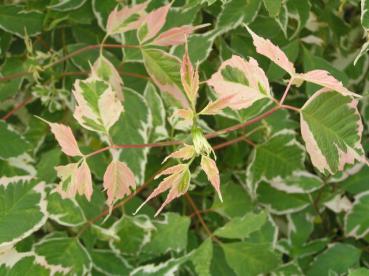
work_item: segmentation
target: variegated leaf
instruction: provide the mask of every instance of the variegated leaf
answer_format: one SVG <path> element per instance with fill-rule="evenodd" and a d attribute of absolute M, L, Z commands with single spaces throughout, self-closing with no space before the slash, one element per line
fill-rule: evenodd
<path fill-rule="evenodd" d="M 219 69 L 211 78 L 207 83 L 212 87 L 213 87 L 219 98 L 223 100 L 228 99 L 221 105 L 224 106 L 225 104 L 232 109 L 237 109 L 248 108 L 256 101 L 267 97 L 271 97 L 268 80 L 263 70 L 259 67 L 257 62 L 253 58 L 249 58 L 249 61 L 245 60 L 238 56 L 234 55 L 229 59 L 223 62 Z"/>
<path fill-rule="evenodd" d="M 338 92 L 323 90 L 315 93 L 305 104 L 300 111 L 301 116 L 300 120 L 302 136 L 304 140 L 313 165 L 322 173 L 329 173 L 333 174 L 344 169 L 346 164 L 352 164 L 357 160 L 362 162 L 366 162 L 363 149 L 361 145 L 361 139 L 363 128 L 362 122 L 356 106 L 357 101 L 348 96 L 345 96 Z"/>

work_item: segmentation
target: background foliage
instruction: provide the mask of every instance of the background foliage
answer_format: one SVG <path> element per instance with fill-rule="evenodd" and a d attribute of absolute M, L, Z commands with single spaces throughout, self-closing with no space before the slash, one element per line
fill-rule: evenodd
<path fill-rule="evenodd" d="M 143 1 L 89 0 L 41 1 L 2 1 L 0 8 L 0 185 L 0 275 L 44 275 L 65 273 L 73 275 L 255 275 L 262 273 L 276 275 L 368 275 L 369 251 L 369 168 L 362 164 L 346 166 L 342 172 L 324 174 L 313 166 L 303 147 L 298 114 L 291 110 L 279 110 L 270 116 L 244 128 L 214 138 L 209 141 L 218 155 L 217 163 L 221 176 L 222 203 L 195 161 L 189 192 L 169 204 L 159 217 L 153 216 L 166 197 L 160 196 L 143 207 L 137 215 L 131 215 L 160 182 L 152 178 L 161 168 L 162 159 L 176 149 L 175 145 L 123 149 L 121 158 L 135 174 L 138 189 L 129 196 L 118 201 L 110 215 L 102 185 L 105 169 L 111 161 L 110 154 L 103 152 L 87 159 L 93 178 L 94 191 L 90 201 L 79 195 L 72 199 L 63 199 L 55 190 L 58 180 L 54 167 L 76 161 L 62 153 L 47 125 L 33 115 L 71 126 L 83 153 L 90 153 L 107 146 L 100 135 L 82 128 L 73 117 L 75 102 L 71 92 L 75 80 L 85 78 L 99 55 L 99 45 L 105 36 L 108 15 L 118 5 L 122 7 Z M 364 124 L 362 142 L 366 153 L 368 149 L 369 60 L 366 53 L 369 24 L 369 2 L 356 0 L 186 0 L 174 0 L 163 30 L 182 25 L 211 24 L 188 37 L 189 54 L 194 64 L 198 62 L 201 82 L 210 79 L 222 62 L 236 55 L 255 58 L 267 74 L 275 98 L 279 99 L 283 94 L 288 76 L 283 70 L 256 52 L 250 35 L 242 24 L 247 24 L 253 31 L 279 45 L 300 73 L 315 69 L 327 70 L 351 90 L 361 95 L 359 108 Z M 138 44 L 135 30 L 107 38 L 104 55 L 118 70 L 124 83 L 124 113 L 111 130 L 112 139 L 119 144 L 154 144 L 162 141 L 186 139 L 185 133 L 172 116 L 175 107 L 152 81 L 152 72 L 166 66 L 165 60 L 183 56 L 184 45 L 165 48 L 168 54 L 155 56 L 159 53 L 119 46 Z M 249 108 L 238 110 L 225 109 L 222 113 L 199 120 L 203 129 L 210 132 L 249 121 L 272 107 L 272 103 L 262 98 Z M 293 86 L 285 103 L 300 108 L 319 88 L 316 84 L 304 83 L 299 87 Z M 334 98 L 318 119 L 323 122 L 329 114 L 336 114 L 337 122 L 350 116 L 348 109 L 335 109 L 344 96 Z M 197 106 L 203 108 L 216 95 L 209 86 L 201 85 Z M 165 0 L 151 0 L 147 6 L 150 11 L 167 4 Z M 178 67 L 166 68 L 170 78 L 176 79 Z M 317 114 L 313 108 L 303 110 L 306 118 Z M 152 67 L 147 65 L 150 58 L 156 62 Z"/>

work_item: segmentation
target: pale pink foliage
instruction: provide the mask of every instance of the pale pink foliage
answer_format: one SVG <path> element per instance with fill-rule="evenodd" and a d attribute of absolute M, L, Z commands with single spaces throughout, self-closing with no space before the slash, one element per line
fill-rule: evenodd
<path fill-rule="evenodd" d="M 263 38 L 254 33 L 250 28 L 246 27 L 248 31 L 251 35 L 253 40 L 253 43 L 256 48 L 256 51 L 260 54 L 265 56 L 286 71 L 292 76 L 296 75 L 295 74 L 295 69 L 293 63 L 290 62 L 288 58 L 285 54 L 279 47 L 275 45 L 268 39 Z"/>
<path fill-rule="evenodd" d="M 191 145 L 184 145 L 183 147 L 176 151 L 170 154 L 164 159 L 162 163 L 166 162 L 168 159 L 173 158 L 178 159 L 187 160 L 191 158 L 195 155 L 195 150 L 193 146 Z"/>
<path fill-rule="evenodd" d="M 185 53 L 182 60 L 181 69 L 181 81 L 185 92 L 186 92 L 187 96 L 191 103 L 195 104 L 196 102 L 197 93 L 199 88 L 199 77 L 198 68 L 194 69 L 190 59 L 188 50 L 188 46 L 186 43 L 185 52 Z"/>
<path fill-rule="evenodd" d="M 157 37 L 153 40 L 152 44 L 154 45 L 161 46 L 173 46 L 182 44 L 186 42 L 186 38 L 196 30 L 207 26 L 210 24 L 203 24 L 196 26 L 186 25 L 178 27 L 174 27 L 162 33 Z"/>
<path fill-rule="evenodd" d="M 135 5 L 131 7 L 125 7 L 121 10 L 115 9 L 111 12 L 108 18 L 107 25 L 107 33 L 111 35 L 114 34 L 121 33 L 136 29 L 140 26 L 144 18 L 146 8 L 149 2 L 148 1 L 141 4 Z"/>
<path fill-rule="evenodd" d="M 202 169 L 206 174 L 210 182 L 215 189 L 221 201 L 222 201 L 222 197 L 220 189 L 220 180 L 219 171 L 214 160 L 204 155 L 203 155 L 201 159 L 201 167 Z"/>
<path fill-rule="evenodd" d="M 70 127 L 67 126 L 62 124 L 48 122 L 52 132 L 61 148 L 64 153 L 70 156 L 83 156 L 83 155 L 80 151 L 76 140 Z"/>
<path fill-rule="evenodd" d="M 135 214 L 151 199 L 168 190 L 169 192 L 165 201 L 157 211 L 155 215 L 156 217 L 160 213 L 163 208 L 176 198 L 182 195 L 186 192 L 188 188 L 181 190 L 180 186 L 184 179 L 186 174 L 189 174 L 188 167 L 189 166 L 181 164 L 169 168 L 159 174 L 154 178 L 157 178 L 163 175 L 169 175 L 161 181 L 158 187 L 154 189 L 154 190 L 145 201 L 145 202 L 141 204 L 135 212 Z"/>
<path fill-rule="evenodd" d="M 228 95 L 230 96 L 223 97 L 209 103 L 200 113 L 200 114 L 205 115 L 215 115 L 219 113 L 220 111 L 229 106 L 232 104 L 232 98 L 235 96 L 233 95 Z"/>
<path fill-rule="evenodd" d="M 308 82 L 314 83 L 329 89 L 332 90 L 339 92 L 344 95 L 352 96 L 357 97 L 361 97 L 353 92 L 352 92 L 343 86 L 342 82 L 339 81 L 335 78 L 327 71 L 318 69 L 319 70 L 313 70 L 303 74 L 299 74 L 298 77 Z"/>
<path fill-rule="evenodd" d="M 256 61 L 251 58 L 247 61 L 238 56 L 234 55 L 231 58 L 222 63 L 217 72 L 212 75 L 211 79 L 207 81 L 207 82 L 216 92 L 221 100 L 222 107 L 229 107 L 233 109 L 240 109 L 249 107 L 256 101 L 266 97 L 270 97 L 270 89 L 267 77 Z M 248 82 L 248 85 L 242 83 L 230 81 L 224 78 L 222 71 L 228 67 L 228 66 L 236 69 L 240 71 Z M 262 88 L 262 91 L 259 89 Z"/>
<path fill-rule="evenodd" d="M 130 188 L 135 189 L 136 186 L 134 174 L 126 164 L 118 160 L 113 160 L 108 166 L 104 175 L 104 180 L 103 184 L 104 188 L 107 192 L 107 197 L 108 195 L 107 202 L 109 208 L 112 208 L 114 201 L 123 197 L 130 194 L 131 192 Z"/>
<path fill-rule="evenodd" d="M 165 24 L 167 15 L 172 4 L 168 4 L 164 6 L 157 9 L 153 11 L 148 14 L 147 15 L 142 23 L 141 28 L 146 27 L 147 29 L 147 33 L 141 39 L 141 43 L 143 43 L 149 40 L 157 35 L 164 25 Z"/>
<path fill-rule="evenodd" d="M 86 161 L 84 159 L 81 165 L 77 163 L 71 163 L 63 166 L 59 166 L 55 167 L 58 177 L 62 180 L 56 190 L 58 192 L 61 194 L 62 198 L 74 198 L 77 193 L 81 195 L 85 195 L 88 200 L 90 200 L 93 192 L 92 182 L 90 170 Z M 68 183 L 66 188 L 64 187 L 65 183 Z"/>

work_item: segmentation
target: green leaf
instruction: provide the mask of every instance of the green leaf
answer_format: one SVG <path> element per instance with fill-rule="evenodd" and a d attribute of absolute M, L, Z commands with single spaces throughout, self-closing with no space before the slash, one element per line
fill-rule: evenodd
<path fill-rule="evenodd" d="M 183 264 L 187 259 L 188 258 L 181 257 L 176 259 L 173 258 L 161 263 L 157 264 L 149 264 L 135 268 L 130 274 L 130 276 L 143 276 L 147 275 L 160 276 L 172 275 L 175 272 L 177 272 L 181 264 Z"/>
<path fill-rule="evenodd" d="M 334 273 L 339 275 L 347 273 L 350 268 L 355 267 L 359 263 L 359 259 L 362 251 L 352 245 L 340 243 L 335 243 L 330 246 L 327 250 L 317 256 L 312 263 L 306 274 L 307 276 L 324 275 L 328 275 Z"/>
<path fill-rule="evenodd" d="M 347 236 L 358 238 L 356 239 L 362 238 L 369 233 L 369 218 L 365 215 L 369 210 L 369 191 L 366 191 L 360 194 L 355 197 L 355 201 L 353 205 L 351 210 L 346 214 L 345 218 L 344 229 Z"/>
<path fill-rule="evenodd" d="M 20 241 L 39 229 L 46 222 L 47 216 L 47 209 L 46 195 L 44 189 L 44 183 L 40 183 L 35 180 L 30 181 L 10 183 L 4 185 L 0 185 L 0 247 L 5 247 Z"/>
<path fill-rule="evenodd" d="M 253 194 L 258 183 L 263 180 L 267 181 L 271 180 L 283 179 L 291 175 L 295 172 L 304 169 L 304 164 L 305 154 L 301 145 L 295 138 L 295 135 L 293 131 L 285 130 L 275 134 L 266 142 L 256 146 L 252 155 L 252 158 L 247 169 L 247 177 L 248 187 Z"/>
<path fill-rule="evenodd" d="M 350 193 L 354 195 L 356 195 L 360 193 L 365 192 L 368 190 L 367 180 L 369 179 L 369 167 L 366 165 L 360 165 L 359 164 L 360 168 L 358 171 L 354 170 L 353 172 L 349 173 L 348 177 L 341 182 L 340 181 L 340 186 L 345 190 Z"/>
<path fill-rule="evenodd" d="M 55 192 L 51 192 L 47 197 L 48 201 L 48 210 L 50 219 L 51 219 L 62 225 L 72 227 L 78 226 L 84 223 L 86 220 L 82 211 L 75 199 L 62 199 L 59 193 Z"/>
<path fill-rule="evenodd" d="M 361 0 L 361 23 L 364 29 L 369 29 L 369 0 Z"/>
<path fill-rule="evenodd" d="M 0 121 L 0 135 L 1 139 L 0 148 L 0 158 L 4 158 L 5 159 L 18 156 L 24 153 L 29 149 L 29 145 L 27 141 L 17 133 L 9 128 L 8 126 L 4 121 Z"/>
<path fill-rule="evenodd" d="M 92 0 L 92 6 L 93 12 L 99 25 L 101 29 L 105 31 L 106 27 L 107 19 L 111 11 L 117 6 L 117 2 L 114 0 L 108 0 L 102 1 L 96 0 Z"/>
<path fill-rule="evenodd" d="M 280 257 L 275 253 L 271 250 L 270 244 L 252 244 L 244 242 L 238 242 L 234 243 L 225 243 L 221 245 L 224 251 L 227 262 L 237 275 L 241 276 L 256 275 L 269 272 L 279 265 L 280 261 Z"/>
<path fill-rule="evenodd" d="M 304 194 L 289 194 L 282 191 L 277 190 L 273 188 L 268 184 L 264 182 L 260 182 L 257 190 L 258 200 L 262 205 L 266 206 L 271 213 L 282 215 L 280 214 L 286 214 L 296 212 L 301 210 L 307 207 L 310 203 L 308 195 Z"/>
<path fill-rule="evenodd" d="M 99 249 L 95 249 L 90 252 L 91 258 L 92 256 L 93 265 L 94 269 L 106 275 L 128 275 L 132 268 L 131 267 L 121 256 L 115 254 L 111 251 L 109 250 Z"/>
<path fill-rule="evenodd" d="M 21 77 L 2 82 L 0 82 L 0 101 L 4 100 L 12 96 L 16 95 L 16 94 L 21 86 L 24 77 Z M 24 71 L 24 65 L 22 60 L 18 58 L 12 57 L 10 57 L 5 60 L 6 61 L 2 64 L 0 72 L 0 76 L 4 77 L 6 76 L 15 74 Z"/>
<path fill-rule="evenodd" d="M 87 1 L 85 0 L 58 0 L 54 1 L 51 1 L 51 5 L 47 8 L 49 8 L 52 10 L 54 10 L 64 12 L 74 10 L 79 8 Z"/>
<path fill-rule="evenodd" d="M 21 6 L 11 5 L 2 5 L 0 11 L 0 28 L 7 32 L 14 34 L 22 38 L 24 37 L 26 31 L 29 36 L 34 36 L 38 34 L 42 31 L 43 23 L 44 13 L 39 12 L 35 11 L 30 11 L 24 10 Z"/>
<path fill-rule="evenodd" d="M 219 198 L 215 196 L 213 204 L 211 208 L 212 209 L 221 214 L 228 217 L 241 217 L 247 212 L 251 211 L 253 208 L 252 200 L 246 191 L 242 186 L 231 182 L 223 184 L 221 188 L 222 193 L 223 201 L 222 203 Z"/>
<path fill-rule="evenodd" d="M 261 212 L 257 214 L 251 212 L 240 218 L 234 218 L 232 219 L 222 227 L 217 229 L 214 234 L 220 237 L 234 239 L 241 239 L 246 238 L 252 233 L 259 230 L 267 221 L 267 216 L 265 212 Z"/>
<path fill-rule="evenodd" d="M 74 238 L 62 237 L 47 237 L 34 245 L 34 250 L 37 255 L 45 257 L 48 264 L 55 265 L 60 265 L 65 268 L 69 268 L 74 273 L 78 275 L 83 275 L 87 273 L 91 270 L 92 266 L 91 258 L 88 253 L 86 249 L 82 246 L 78 239 Z"/>
<path fill-rule="evenodd" d="M 155 142 L 160 141 L 168 138 L 169 136 L 168 132 L 166 128 L 166 112 L 164 104 L 162 100 L 155 87 L 149 82 L 148 82 L 144 92 L 144 97 L 146 100 L 148 105 L 151 112 L 152 122 L 150 129 L 150 137 L 149 142 Z"/>
<path fill-rule="evenodd" d="M 164 220 L 153 221 L 153 225 L 155 226 L 155 231 L 153 231 L 151 235 L 151 240 L 143 248 L 143 252 L 154 255 L 159 255 L 164 254 L 171 251 L 179 252 L 185 249 L 187 245 L 187 240 L 188 230 L 190 225 L 190 221 L 189 217 L 181 216 L 175 213 L 164 213 Z"/>
<path fill-rule="evenodd" d="M 110 132 L 114 143 L 117 144 L 143 144 L 149 142 L 149 134 L 150 126 L 152 126 L 152 118 L 145 98 L 132 89 L 124 88 L 123 94 L 125 98 L 124 103 L 124 108 L 125 112 L 123 113 L 118 121 L 112 128 Z M 126 162 L 129 167 L 133 172 L 136 178 L 136 183 L 138 186 L 142 184 L 144 180 L 147 160 L 148 148 L 138 149 L 128 148 L 126 149 L 122 149 L 120 155 L 120 160 Z"/>
<path fill-rule="evenodd" d="M 300 112 L 301 116 L 300 123 L 302 136 L 304 140 L 313 165 L 323 173 L 335 173 L 344 169 L 345 164 L 351 164 L 356 160 L 365 161 L 364 153 L 361 144 L 361 139 L 362 125 L 360 116 L 356 108 L 357 102 L 350 97 L 333 91 L 327 92 L 318 92 L 307 101 Z"/>
<path fill-rule="evenodd" d="M 293 261 L 282 265 L 275 270 L 273 271 L 272 275 L 274 276 L 278 276 L 295 275 L 303 275 L 303 273 L 301 269 L 296 261 Z"/>
<path fill-rule="evenodd" d="M 42 265 L 38 263 L 36 263 L 36 258 L 33 256 L 28 256 L 25 254 L 23 255 L 19 253 L 16 253 L 13 255 L 9 257 L 17 257 L 21 258 L 17 260 L 15 264 L 8 266 L 5 264 L 0 265 L 0 275 L 12 276 L 21 275 L 31 275 L 46 276 L 51 275 L 51 271 L 46 268 Z"/>
<path fill-rule="evenodd" d="M 196 249 L 192 252 L 192 255 L 190 252 L 190 258 L 192 262 L 194 265 L 197 275 L 202 276 L 206 276 L 211 275 L 210 272 L 210 267 L 213 256 L 213 250 L 212 239 L 208 238 Z"/>
<path fill-rule="evenodd" d="M 362 267 L 363 268 L 359 268 L 354 270 L 350 270 L 349 274 L 347 275 L 350 276 L 365 276 L 369 275 L 369 269 Z"/>
<path fill-rule="evenodd" d="M 39 179 L 45 181 L 49 183 L 54 182 L 57 176 L 54 167 L 60 164 L 60 160 L 62 152 L 61 152 L 59 148 L 54 148 L 49 151 L 45 152 L 40 156 L 40 160 L 38 164 L 36 165 L 37 175 Z"/>
<path fill-rule="evenodd" d="M 181 63 L 179 59 L 163 51 L 158 49 L 144 48 L 142 51 L 144 64 L 147 71 L 153 81 L 159 88 L 162 93 L 166 93 L 171 98 L 168 101 L 179 104 L 181 106 L 188 106 L 188 101 L 182 89 L 181 79 L 180 74 L 180 65 Z"/>
<path fill-rule="evenodd" d="M 274 17 L 278 16 L 282 5 L 282 0 L 263 0 L 265 8 L 266 8 L 270 16 Z"/>

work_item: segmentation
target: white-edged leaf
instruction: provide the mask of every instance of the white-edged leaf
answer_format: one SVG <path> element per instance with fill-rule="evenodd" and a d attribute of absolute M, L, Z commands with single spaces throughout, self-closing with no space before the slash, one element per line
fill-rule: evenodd
<path fill-rule="evenodd" d="M 346 213 L 344 222 L 344 226 L 345 234 L 350 237 L 354 237 L 358 239 L 366 236 L 369 232 L 369 219 L 367 215 L 366 215 L 369 210 L 369 192 L 367 191 L 355 196 L 355 200 L 350 211 Z"/>

